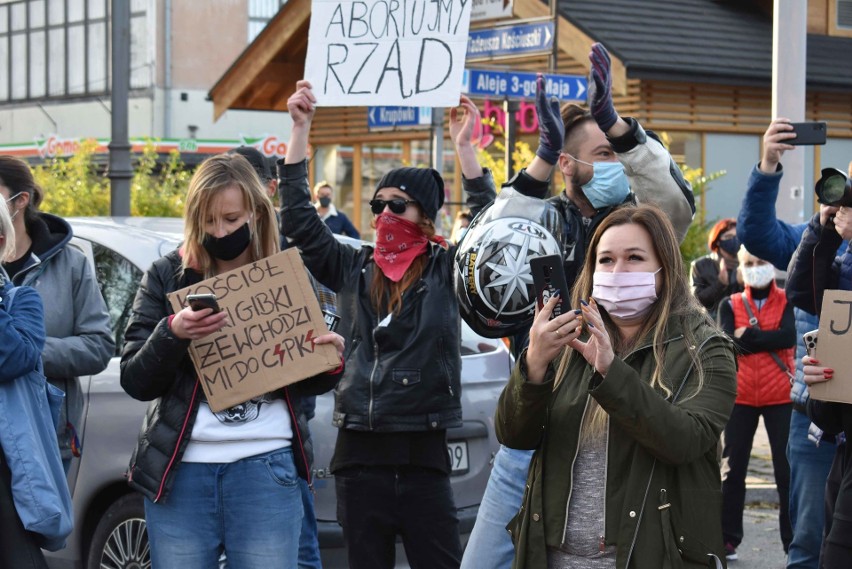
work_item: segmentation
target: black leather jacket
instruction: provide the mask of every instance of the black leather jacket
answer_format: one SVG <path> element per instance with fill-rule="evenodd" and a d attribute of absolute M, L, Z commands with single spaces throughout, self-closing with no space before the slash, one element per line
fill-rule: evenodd
<path fill-rule="evenodd" d="M 167 494 L 189 440 L 198 410 L 198 403 L 203 394 L 188 352 L 190 341 L 177 338 L 169 329 L 169 317 L 173 312 L 166 295 L 202 280 L 201 275 L 190 270 L 181 273 L 181 258 L 177 249 L 156 261 L 143 277 L 134 301 L 132 315 L 125 334 L 126 341 L 121 358 L 121 385 L 128 394 L 138 400 L 151 401 L 130 463 L 128 483 L 154 502 L 162 500 Z M 340 376 L 340 372 L 334 374 L 323 374 L 286 387 L 279 392 L 287 402 L 293 427 L 292 447 L 295 465 L 300 476 L 311 484 L 310 470 L 313 454 L 309 440 L 304 437 L 307 433 L 307 422 L 302 414 L 298 413 L 300 397 L 321 394 L 333 388 Z"/>
<path fill-rule="evenodd" d="M 404 292 L 401 313 L 381 323 L 371 303 L 370 290 L 375 266 L 371 244 L 356 248 L 338 242 L 321 220 L 311 202 L 305 162 L 286 165 L 278 161 L 283 228 L 291 244 L 299 247 L 306 265 L 318 281 L 336 292 L 341 319 L 340 333 L 346 338 L 346 370 L 336 389 L 334 423 L 336 427 L 361 431 L 398 432 L 441 430 L 461 425 L 462 414 L 460 398 L 460 320 L 458 303 L 454 288 L 454 247 L 446 249 L 432 243 L 427 251 L 428 261 L 422 279 Z M 483 177 L 464 181 L 473 215 L 495 198 L 496 192 L 490 173 L 486 171 Z"/>

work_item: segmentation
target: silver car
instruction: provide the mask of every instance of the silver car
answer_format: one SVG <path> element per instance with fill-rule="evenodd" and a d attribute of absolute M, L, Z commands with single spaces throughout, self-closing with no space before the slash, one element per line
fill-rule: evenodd
<path fill-rule="evenodd" d="M 117 353 L 103 373 L 81 378 L 85 399 L 84 417 L 79 429 L 83 445 L 82 458 L 73 460 L 67 477 L 73 497 L 75 528 L 65 549 L 47 556 L 51 569 L 150 569 L 142 497 L 127 486 L 125 475 L 147 405 L 124 394 L 119 382 L 119 358 Z M 490 464 L 498 445 L 494 430 L 493 420 L 497 399 L 510 374 L 512 359 L 503 341 L 481 338 L 463 324 L 462 339 L 463 426 L 448 431 L 448 450 L 452 463 L 452 485 L 459 514 L 463 543 L 471 531 L 490 472 Z M 72 243 L 83 251 L 93 263 L 109 312 L 119 352 L 124 332 L 142 273 L 158 258 L 175 248 L 182 238 L 182 220 L 173 218 L 70 218 L 75 237 Z M 320 546 L 324 567 L 347 567 L 342 531 L 336 520 L 335 486 L 329 467 L 338 430 L 332 426 L 333 393 L 317 397 L 316 415 L 310 424 L 314 442 L 315 458 L 313 469 Z M 402 546 L 398 546 L 397 560 L 405 562 Z"/>

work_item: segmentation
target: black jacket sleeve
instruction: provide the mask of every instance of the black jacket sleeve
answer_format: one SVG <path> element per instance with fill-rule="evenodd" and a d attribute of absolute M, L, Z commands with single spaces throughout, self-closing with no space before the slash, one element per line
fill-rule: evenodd
<path fill-rule="evenodd" d="M 771 351 L 794 347 L 796 343 L 796 332 L 793 306 L 788 302 L 786 306 L 778 330 L 762 330 L 755 328 L 747 328 L 740 338 L 733 338 L 736 347 L 742 353 L 755 353 Z"/>
<path fill-rule="evenodd" d="M 837 279 L 837 271 L 834 265 L 835 254 L 842 241 L 836 231 L 824 228 L 819 221 L 819 212 L 813 216 L 804 232 L 799 245 L 792 257 L 788 269 L 787 282 L 785 286 L 788 301 L 797 307 L 811 314 L 820 315 L 823 291 L 836 287 Z"/>
<path fill-rule="evenodd" d="M 187 358 L 190 340 L 177 338 L 170 329 L 164 280 L 158 267 L 164 260 L 160 259 L 144 275 L 134 300 L 131 318 L 125 333 L 125 343 L 122 353 L 120 365 L 120 382 L 123 389 L 133 398 L 144 401 L 150 401 L 167 393 L 175 381 L 178 375 L 177 371 Z"/>

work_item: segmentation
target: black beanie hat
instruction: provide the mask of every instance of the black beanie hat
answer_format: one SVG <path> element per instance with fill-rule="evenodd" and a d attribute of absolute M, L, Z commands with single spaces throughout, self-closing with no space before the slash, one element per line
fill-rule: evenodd
<path fill-rule="evenodd" d="M 378 190 L 387 187 L 395 187 L 407 193 L 412 199 L 416 200 L 423 210 L 424 214 L 434 222 L 438 211 L 444 204 L 444 182 L 439 172 L 431 168 L 425 168 L 403 167 L 389 171 L 381 179 L 377 185 L 373 198 Z"/>

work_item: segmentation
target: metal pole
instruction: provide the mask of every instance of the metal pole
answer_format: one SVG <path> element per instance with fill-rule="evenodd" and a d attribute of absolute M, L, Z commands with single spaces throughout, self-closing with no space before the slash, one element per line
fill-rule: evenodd
<path fill-rule="evenodd" d="M 800 0 L 774 0 L 773 20 L 772 85 L 772 117 L 784 116 L 795 122 L 804 121 L 806 98 L 806 67 L 807 3 Z M 805 182 L 805 151 L 802 147 L 786 152 L 783 158 L 784 173 L 776 206 L 777 218 L 792 223 L 801 223 L 804 218 L 804 200 L 806 195 L 810 198 L 812 191 L 811 184 Z"/>
<path fill-rule="evenodd" d="M 515 172 L 512 156 L 515 147 L 516 139 L 516 124 L 515 115 L 519 109 L 519 102 L 514 100 L 505 99 L 503 103 L 504 116 L 505 120 L 504 128 L 505 144 L 505 152 L 504 157 L 505 161 L 506 181 L 510 180 L 514 176 Z"/>
<path fill-rule="evenodd" d="M 444 116 L 444 109 L 436 107 L 432 109 L 432 154 L 431 159 L 432 163 L 431 167 L 439 172 L 443 177 L 443 152 L 444 138 L 443 134 Z"/>
<path fill-rule="evenodd" d="M 558 39 L 558 25 L 559 21 L 558 12 L 558 0 L 550 0 L 550 14 L 553 21 L 553 34 L 554 32 L 552 50 L 548 58 L 549 72 L 555 75 L 558 71 L 558 52 L 559 48 Z"/>
<path fill-rule="evenodd" d="M 133 173 L 130 155 L 131 148 L 128 136 L 128 110 L 130 59 L 130 0 L 112 0 L 111 36 L 112 50 L 111 134 L 108 176 L 110 180 L 111 194 L 111 216 L 130 216 L 130 184 Z"/>

